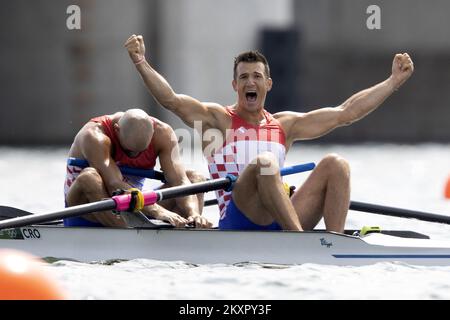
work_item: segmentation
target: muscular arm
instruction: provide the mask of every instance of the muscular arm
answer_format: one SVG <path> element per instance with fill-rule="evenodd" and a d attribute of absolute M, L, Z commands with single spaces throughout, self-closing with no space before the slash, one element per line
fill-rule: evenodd
<path fill-rule="evenodd" d="M 393 62 L 392 75 L 386 80 L 372 87 L 359 92 L 353 95 L 342 104 L 333 108 L 325 108 L 319 109 L 303 114 L 291 112 L 285 112 L 277 114 L 278 118 L 287 132 L 288 139 L 291 143 L 296 140 L 304 140 L 319 137 L 341 126 L 349 125 L 363 118 L 375 110 L 396 90 L 410 77 L 413 71 L 413 66 L 412 62 L 407 54 L 396 55 Z"/>
<path fill-rule="evenodd" d="M 225 116 L 226 114 L 220 105 L 213 103 L 203 103 L 189 96 L 175 93 L 170 85 L 163 76 L 158 73 L 145 59 L 145 46 L 142 36 L 133 36 L 126 41 L 125 46 L 128 50 L 130 57 L 134 63 L 139 62 L 136 67 L 142 78 L 146 86 L 155 99 L 165 108 L 174 113 L 186 124 L 191 127 L 194 127 L 194 121 L 202 121 L 204 128 L 215 128 L 220 126 L 221 115 Z"/>
<path fill-rule="evenodd" d="M 182 164 L 179 153 L 177 138 L 173 130 L 167 125 L 166 125 L 159 129 L 164 132 L 160 135 L 167 142 L 162 145 L 162 148 L 159 153 L 159 159 L 161 167 L 165 175 L 168 184 L 172 186 L 187 185 L 191 184 L 186 174 L 184 166 Z M 200 215 L 199 211 L 197 197 L 194 195 L 184 197 L 180 197 L 176 198 L 177 205 L 181 210 L 182 216 L 186 218 Z"/>
<path fill-rule="evenodd" d="M 118 189 L 127 189 L 131 187 L 127 183 L 123 182 L 123 177 L 117 165 L 111 156 L 111 140 L 98 128 L 93 127 L 83 132 L 80 138 L 80 147 L 83 157 L 89 162 L 90 166 L 94 168 L 98 171 L 102 178 L 109 195 L 112 195 L 113 192 Z"/>

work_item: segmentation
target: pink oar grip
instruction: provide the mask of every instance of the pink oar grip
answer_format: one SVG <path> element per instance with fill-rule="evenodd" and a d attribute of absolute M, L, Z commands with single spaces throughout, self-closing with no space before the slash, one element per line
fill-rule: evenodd
<path fill-rule="evenodd" d="M 126 211 L 129 209 L 131 198 L 131 194 L 127 194 L 125 195 L 120 195 L 112 197 L 116 204 L 116 209 L 114 210 L 121 211 Z M 145 191 L 147 192 L 143 192 L 144 200 L 144 204 L 145 206 L 154 204 L 156 203 L 158 199 L 158 195 L 156 192 L 152 191 Z"/>
<path fill-rule="evenodd" d="M 131 198 L 131 194 L 127 194 L 125 195 L 120 195 L 112 197 L 116 204 L 116 209 L 114 210 L 121 211 L 127 211 L 129 207 Z"/>
<path fill-rule="evenodd" d="M 144 203 L 145 206 L 154 204 L 158 202 L 158 193 L 154 191 L 145 191 L 144 193 L 143 191 Z"/>

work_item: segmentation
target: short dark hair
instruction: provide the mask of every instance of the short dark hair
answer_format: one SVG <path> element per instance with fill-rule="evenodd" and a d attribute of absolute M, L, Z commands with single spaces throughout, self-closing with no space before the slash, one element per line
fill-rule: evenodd
<path fill-rule="evenodd" d="M 237 67 L 240 62 L 246 62 L 250 63 L 255 62 L 260 62 L 264 64 L 265 70 L 265 74 L 269 79 L 270 77 L 270 68 L 267 60 L 263 54 L 255 50 L 244 52 L 243 52 L 236 57 L 234 61 L 234 78 L 236 81 L 237 75 Z"/>

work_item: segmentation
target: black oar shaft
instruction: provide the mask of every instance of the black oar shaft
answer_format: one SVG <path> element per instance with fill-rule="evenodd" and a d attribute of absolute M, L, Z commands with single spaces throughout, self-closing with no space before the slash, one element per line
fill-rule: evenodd
<path fill-rule="evenodd" d="M 197 183 L 186 186 L 181 186 L 173 187 L 165 189 L 162 189 L 158 192 L 160 196 L 158 200 L 170 199 L 182 196 L 184 196 L 212 191 L 220 189 L 226 189 L 232 185 L 232 180 L 229 178 L 221 178 Z"/>
<path fill-rule="evenodd" d="M 438 214 L 422 212 L 404 209 L 373 204 L 354 201 L 352 201 L 350 205 L 350 210 L 359 211 L 363 212 L 383 215 L 404 218 L 408 218 L 431 222 L 436 222 L 450 224 L 450 216 L 438 215 Z"/>
<path fill-rule="evenodd" d="M 352 201 L 350 205 L 350 210 L 382 215 L 387 216 L 395 217 L 404 218 L 416 219 L 429 222 L 435 222 L 439 223 L 450 224 L 450 216 L 441 215 L 432 213 L 422 212 L 399 208 L 385 206 L 355 201 Z M 205 200 L 204 205 L 206 207 L 216 205 L 219 203 L 216 199 Z"/>
<path fill-rule="evenodd" d="M 26 216 L 5 220 L 0 222 L 0 229 L 22 227 L 34 224 L 42 223 L 50 221 L 68 218 L 78 216 L 89 213 L 116 209 L 116 202 L 112 199 L 107 199 L 97 202 L 95 202 L 67 208 L 61 211 L 49 213 L 39 214 L 34 214 Z"/>

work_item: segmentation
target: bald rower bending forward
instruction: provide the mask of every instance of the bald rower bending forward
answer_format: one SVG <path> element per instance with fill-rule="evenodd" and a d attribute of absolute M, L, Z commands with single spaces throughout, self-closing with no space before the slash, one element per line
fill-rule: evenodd
<path fill-rule="evenodd" d="M 87 160 L 91 167 L 83 169 L 75 166 L 68 166 L 65 187 L 65 200 L 67 206 L 71 206 L 98 201 L 112 196 L 112 193 L 118 189 L 142 188 L 145 180 L 131 176 L 123 176 L 118 166 L 125 166 L 143 169 L 154 169 L 157 156 L 169 186 L 184 185 L 203 180 L 201 176 L 191 172 L 187 174 L 180 160 L 177 139 L 174 132 L 170 126 L 148 115 L 144 111 L 137 109 L 132 109 L 125 112 L 121 112 L 92 119 L 82 128 L 76 136 L 68 156 Z M 141 212 L 153 218 L 167 221 L 172 225 L 181 227 L 189 223 L 194 223 L 198 227 L 211 227 L 211 223 L 201 216 L 201 210 L 203 206 L 203 195 L 198 197 L 194 196 L 181 197 L 166 203 L 165 208 L 157 204 L 145 207 Z M 65 220 L 65 226 L 98 226 L 123 227 L 127 225 L 121 217 L 110 212 L 103 212 L 88 215 L 78 218 L 70 218 Z"/>
<path fill-rule="evenodd" d="M 291 198 L 285 193 L 279 171 L 283 164 L 286 153 L 295 141 L 313 139 L 324 135 L 336 128 L 354 123 L 375 110 L 412 75 L 414 67 L 409 55 L 405 53 L 395 55 L 392 66 L 392 73 L 386 80 L 353 95 L 342 104 L 329 108 L 320 108 L 307 113 L 289 112 L 280 112 L 272 115 L 265 110 L 265 99 L 273 84 L 268 63 L 265 57 L 258 52 L 252 51 L 242 53 L 234 60 L 234 75 L 232 86 L 237 95 L 237 100 L 233 105 L 225 107 L 217 103 L 201 102 L 190 96 L 175 93 L 171 86 L 145 59 L 145 47 L 143 37 L 134 35 L 126 41 L 125 45 L 132 60 L 150 92 L 163 107 L 173 112 L 189 126 L 194 127 L 196 121 L 201 122 L 204 153 L 208 160 L 211 176 L 217 175 L 222 176 L 228 173 L 238 173 L 239 177 L 231 194 L 218 194 L 218 199 L 221 206 L 221 216 L 219 227 L 223 229 L 267 229 L 310 230 L 314 228 L 323 216 L 327 231 L 343 232 L 350 199 L 350 171 L 348 163 L 342 158 L 333 154 L 327 156 L 320 162 L 304 184 L 300 186 Z M 213 130 L 220 133 L 214 138 L 225 142 L 215 148 L 209 147 Z M 246 157 L 247 149 L 256 151 L 255 158 L 250 154 Z M 275 174 L 264 174 L 270 171 Z"/>

